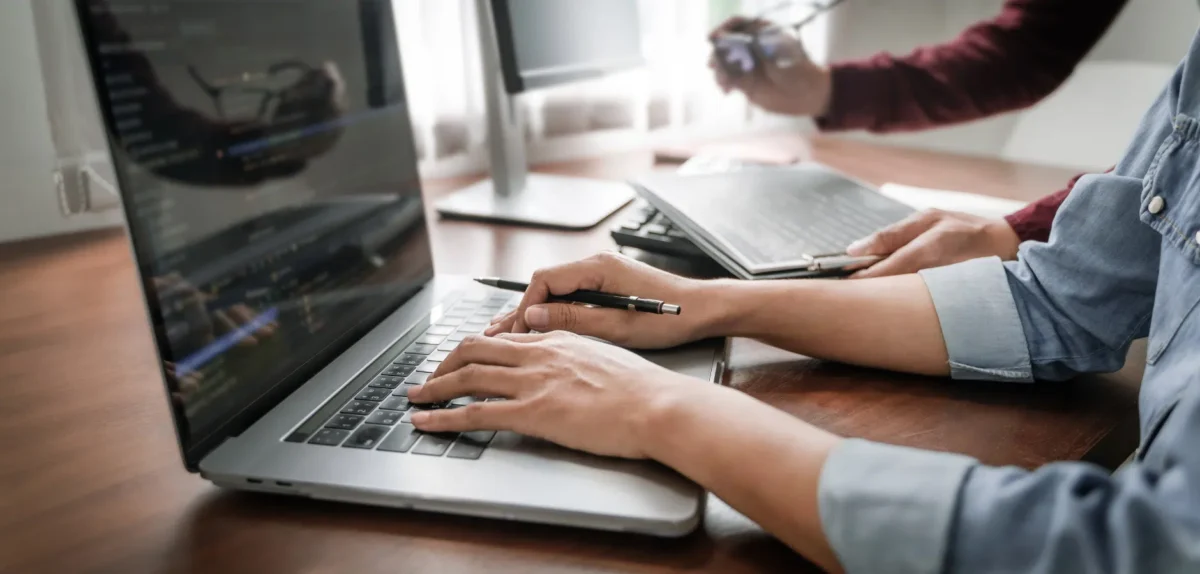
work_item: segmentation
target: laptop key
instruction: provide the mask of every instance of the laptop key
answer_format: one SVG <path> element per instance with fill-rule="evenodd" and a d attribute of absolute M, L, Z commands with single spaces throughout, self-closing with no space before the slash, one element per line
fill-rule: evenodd
<path fill-rule="evenodd" d="M 411 451 L 415 454 L 434 456 L 443 456 L 457 437 L 457 435 L 452 433 L 438 433 L 434 434 L 424 434 L 422 438 Z"/>
<path fill-rule="evenodd" d="M 480 402 L 479 400 L 473 397 L 460 397 L 449 402 L 451 407 L 462 407 L 476 402 Z"/>
<path fill-rule="evenodd" d="M 436 350 L 436 346 L 432 345 L 413 344 L 404 352 L 408 354 L 419 355 L 428 355 Z"/>
<path fill-rule="evenodd" d="M 386 410 L 378 410 L 365 419 L 366 424 L 387 426 L 391 426 L 397 424 L 403 416 L 401 412 Z"/>
<path fill-rule="evenodd" d="M 379 451 L 403 453 L 408 452 L 412 447 L 421 437 L 422 433 L 418 432 L 411 424 L 402 424 L 397 426 L 378 447 Z"/>
<path fill-rule="evenodd" d="M 307 442 L 310 444 L 328 446 L 338 446 L 351 432 L 347 430 L 333 429 L 326 428 L 319 431 Z"/>
<path fill-rule="evenodd" d="M 384 437 L 390 429 L 390 427 L 373 425 L 364 425 L 352 434 L 342 446 L 347 448 L 370 449 L 374 448 Z"/>
<path fill-rule="evenodd" d="M 456 350 L 461 343 L 459 342 L 447 341 L 442 344 L 438 347 L 438 351 L 452 352 L 452 351 Z"/>
<path fill-rule="evenodd" d="M 400 397 L 407 398 L 409 391 L 417 385 L 410 385 L 406 384 L 399 387 L 393 391 L 392 396 L 393 398 Z"/>
<path fill-rule="evenodd" d="M 394 359 L 393 364 L 415 366 L 421 364 L 424 360 L 424 356 L 420 355 L 404 354 Z"/>
<path fill-rule="evenodd" d="M 475 431 L 477 432 L 464 433 L 454 442 L 446 457 L 470 460 L 478 460 L 496 433 L 489 431 Z"/>
<path fill-rule="evenodd" d="M 418 406 L 414 405 L 409 411 L 405 412 L 402 418 L 401 423 L 410 423 L 413 416 L 417 413 L 428 410 L 428 405 L 424 405 Z"/>
<path fill-rule="evenodd" d="M 376 402 L 354 400 L 349 403 L 342 409 L 341 413 L 346 414 L 351 414 L 365 416 L 374 411 L 377 406 Z"/>
<path fill-rule="evenodd" d="M 383 371 L 382 375 L 402 378 L 412 373 L 415 368 L 413 365 L 393 364 Z"/>
<path fill-rule="evenodd" d="M 433 362 L 427 361 L 421 365 L 416 368 L 416 374 L 424 374 L 429 375 L 436 371 L 437 368 L 440 364 L 440 362 Z"/>
<path fill-rule="evenodd" d="M 416 344 L 427 345 L 438 345 L 445 340 L 445 335 L 431 335 L 427 334 L 419 338 L 415 341 Z"/>
<path fill-rule="evenodd" d="M 477 444 L 484 445 L 488 445 L 497 433 L 494 431 L 472 431 L 470 432 L 462 433 L 460 437 L 460 441 L 465 440 L 473 442 Z"/>
<path fill-rule="evenodd" d="M 380 404 L 379 409 L 393 411 L 407 411 L 411 405 L 410 401 L 405 396 L 392 396 Z"/>
<path fill-rule="evenodd" d="M 450 353 L 446 351 L 436 351 L 430 354 L 427 360 L 431 362 L 440 362 L 444 361 L 448 358 Z"/>
<path fill-rule="evenodd" d="M 453 326 L 446 325 L 435 325 L 427 330 L 425 334 L 428 336 L 448 336 L 456 330 Z"/>
<path fill-rule="evenodd" d="M 390 389 L 380 388 L 369 387 L 362 390 L 354 399 L 358 401 L 362 401 L 381 402 L 391 395 Z"/>
<path fill-rule="evenodd" d="M 431 375 L 432 371 L 430 372 L 415 372 L 405 379 L 405 385 L 421 385 L 425 383 Z M 436 365 L 434 365 L 435 369 Z"/>
<path fill-rule="evenodd" d="M 324 427 L 331 429 L 353 430 L 364 420 L 364 416 L 344 414 L 337 414 Z"/>
<path fill-rule="evenodd" d="M 370 387 L 389 389 L 395 389 L 403 383 L 403 376 L 395 376 L 381 375 L 371 382 Z M 405 373 L 405 376 L 410 373 Z"/>
<path fill-rule="evenodd" d="M 461 342 L 474 333 L 469 331 L 458 331 L 448 336 L 447 341 L 452 342 Z"/>

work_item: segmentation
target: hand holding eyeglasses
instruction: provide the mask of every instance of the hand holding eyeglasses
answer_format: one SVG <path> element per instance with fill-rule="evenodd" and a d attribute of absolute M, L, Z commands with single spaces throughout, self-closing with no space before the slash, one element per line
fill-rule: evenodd
<path fill-rule="evenodd" d="M 833 0 L 823 4 L 813 4 L 813 13 L 796 23 L 788 26 L 776 25 L 762 18 L 769 12 L 793 4 L 788 2 L 769 10 L 754 18 L 732 17 L 709 34 L 714 50 L 708 65 L 714 72 L 716 81 L 726 93 L 737 90 L 744 93 L 751 103 L 770 112 L 802 116 L 819 116 L 827 110 L 831 94 L 831 81 L 828 70 L 812 62 L 798 34 L 798 30 L 844 0 Z"/>

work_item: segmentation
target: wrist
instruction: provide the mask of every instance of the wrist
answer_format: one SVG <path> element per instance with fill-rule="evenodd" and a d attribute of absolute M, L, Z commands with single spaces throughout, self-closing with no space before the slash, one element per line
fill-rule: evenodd
<path fill-rule="evenodd" d="M 637 414 L 631 418 L 635 425 L 634 432 L 645 457 L 669 465 L 673 462 L 669 458 L 675 447 L 673 443 L 690 434 L 687 430 L 691 421 L 704 418 L 704 410 L 697 397 L 707 394 L 705 390 L 721 388 L 716 385 L 671 372 L 668 381 L 659 380 L 649 383 L 646 388 L 651 389 L 648 394 L 640 399 Z"/>
<path fill-rule="evenodd" d="M 826 115 L 830 109 L 833 95 L 833 83 L 832 74 L 829 68 L 824 66 L 814 65 L 813 86 L 811 91 L 812 99 L 809 105 L 809 112 L 807 115 L 814 117 L 822 117 Z"/>
<path fill-rule="evenodd" d="M 988 224 L 987 232 L 990 238 L 990 242 L 993 247 L 993 251 L 1004 260 L 1016 260 L 1018 251 L 1021 242 L 1020 238 L 1010 224 L 1004 220 L 999 220 Z"/>
<path fill-rule="evenodd" d="M 693 340 L 698 340 L 728 336 L 739 312 L 736 292 L 742 282 L 735 280 L 710 280 L 706 281 L 695 281 L 687 296 L 691 307 L 694 311 Z"/>

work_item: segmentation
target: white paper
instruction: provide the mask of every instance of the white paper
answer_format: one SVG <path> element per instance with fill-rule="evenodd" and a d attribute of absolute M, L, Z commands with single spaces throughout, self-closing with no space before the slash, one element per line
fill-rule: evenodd
<path fill-rule="evenodd" d="M 962 212 L 988 218 L 999 219 L 1026 206 L 1026 202 L 998 198 L 965 192 L 924 188 L 891 183 L 886 183 L 878 190 L 884 195 L 919 210 L 936 209 Z"/>

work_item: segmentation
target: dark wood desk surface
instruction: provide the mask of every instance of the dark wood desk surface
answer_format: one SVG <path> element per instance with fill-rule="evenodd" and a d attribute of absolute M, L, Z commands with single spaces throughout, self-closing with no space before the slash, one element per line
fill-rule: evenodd
<path fill-rule="evenodd" d="M 712 499 L 703 528 L 683 540 L 663 540 L 224 492 L 185 472 L 179 461 L 128 251 L 121 233 L 102 232 L 0 247 L 0 523 L 0 572 L 272 572 L 341 573 L 416 572 L 793 572 L 810 568 L 803 560 L 721 502 Z M 1112 466 L 1135 441 L 1137 361 L 1123 374 L 1060 385 L 977 385 L 867 371 L 808 360 L 747 341 L 736 341 L 730 384 L 800 417 L 837 432 L 901 444 L 968 453 L 990 463 L 1032 467 L 1052 460 L 1089 458 Z M 1030 199 L 1058 188 L 1072 174 L 1061 170 L 821 139 L 811 146 L 814 157 L 876 184 L 891 181 Z M 440 272 L 521 276 L 541 266 L 573 259 L 611 246 L 606 226 L 588 233 L 563 233 L 442 221 L 434 225 L 436 256 Z M 622 178 L 652 168 L 650 153 L 554 166 L 550 170 Z M 428 184 L 434 196 L 464 181 Z M 786 136 L 777 145 L 805 145 Z"/>

